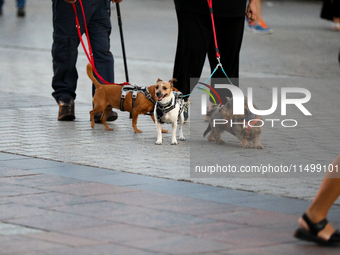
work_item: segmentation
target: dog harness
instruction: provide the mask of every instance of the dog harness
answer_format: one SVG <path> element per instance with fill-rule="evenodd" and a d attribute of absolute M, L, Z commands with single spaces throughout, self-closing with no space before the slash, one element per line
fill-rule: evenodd
<path fill-rule="evenodd" d="M 253 112 L 252 114 L 245 119 L 243 120 L 245 124 L 244 127 L 246 133 L 245 138 L 249 139 L 251 135 L 252 131 L 252 129 L 256 123 L 260 120 L 261 120 L 261 117 L 259 116 L 256 117 L 258 118 L 252 119 L 254 116 Z M 234 131 L 229 127 L 230 118 L 226 124 L 228 131 L 234 135 L 235 135 Z M 252 120 L 253 125 L 249 125 L 248 121 L 251 120 Z M 237 119 L 231 119 L 234 121 L 239 120 Z"/>
<path fill-rule="evenodd" d="M 184 106 L 184 101 L 182 98 L 182 94 L 183 93 L 179 92 L 172 91 L 172 92 L 174 95 L 174 104 L 172 98 L 168 103 L 164 104 L 160 103 L 159 100 L 156 104 L 156 107 L 157 119 L 159 123 L 163 124 L 165 123 L 162 119 L 164 115 L 172 110 L 176 107 L 176 104 L 179 104 L 180 107 L 178 117 L 183 112 Z"/>
<path fill-rule="evenodd" d="M 156 102 L 149 92 L 147 87 L 142 87 L 135 85 L 126 85 L 122 87 L 121 97 L 120 110 L 123 111 L 124 111 L 124 102 L 125 98 L 128 93 L 132 92 L 132 108 L 134 108 L 136 98 L 137 98 L 138 93 L 141 93 L 145 95 L 147 99 L 151 101 L 154 104 L 156 104 Z"/>

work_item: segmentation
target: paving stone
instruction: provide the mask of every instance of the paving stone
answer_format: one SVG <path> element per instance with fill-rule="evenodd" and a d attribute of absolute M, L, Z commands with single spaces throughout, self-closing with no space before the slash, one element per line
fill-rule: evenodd
<path fill-rule="evenodd" d="M 45 233 L 27 234 L 25 235 L 31 238 L 49 242 L 63 245 L 71 247 L 85 247 L 92 246 L 105 243 L 105 241 L 96 241 L 89 239 L 73 236 L 71 235 L 61 234 L 53 232 L 47 232 L 49 233 L 43 232 Z"/>
<path fill-rule="evenodd" d="M 71 195 L 82 196 L 92 196 L 104 194 L 112 194 L 128 192 L 133 192 L 136 190 L 129 188 L 123 187 L 119 187 L 111 185 L 99 183 L 89 182 L 85 182 L 81 183 L 75 183 L 55 186 L 51 185 L 42 188 L 45 190 L 52 191 L 69 194 Z"/>
<path fill-rule="evenodd" d="M 132 244 L 137 241 L 146 242 L 151 243 L 156 240 L 168 238 L 173 238 L 179 235 L 162 230 L 146 227 L 134 226 L 136 225 L 118 223 L 118 224 L 79 229 L 75 230 L 64 230 L 63 232 L 73 235 L 82 237 L 94 240 L 99 240 L 118 243 L 126 245 Z"/>
<path fill-rule="evenodd" d="M 33 216 L 24 218 L 20 218 L 8 220 L 5 222 L 21 225 L 27 226 L 38 229 L 49 231 L 57 231 L 71 229 L 76 229 L 94 226 L 99 226 L 106 225 L 111 223 L 110 221 L 92 218 L 87 217 L 83 216 L 49 211 L 43 215 L 37 216 Z"/>
<path fill-rule="evenodd" d="M 2 220 L 18 218 L 30 217 L 31 216 L 42 215 L 46 213 L 46 210 L 36 207 L 34 207 L 30 205 L 24 205 L 12 203 L 7 203 L 5 204 L 0 204 L 0 219 Z"/>
<path fill-rule="evenodd" d="M 39 240 L 32 239 L 22 236 L 0 236 L 1 253 L 5 255 L 10 254 L 22 254 L 26 252 L 33 252 L 31 251 L 37 252 L 36 255 L 40 251 L 49 250 L 47 249 L 63 248 L 64 246 Z"/>
<path fill-rule="evenodd" d="M 37 207 L 46 208 L 54 206 L 68 205 L 86 203 L 93 203 L 102 201 L 94 198 L 75 196 L 70 195 L 52 192 L 47 192 L 41 191 L 40 194 L 34 194 L 22 196 L 10 197 L 6 197 L 2 199 L 4 201 L 11 202 L 19 204 L 33 206 Z"/>
<path fill-rule="evenodd" d="M 46 254 L 51 255 L 61 255 L 59 254 L 68 255 L 90 255 L 94 254 L 103 255 L 112 255 L 113 253 L 118 254 L 126 254 L 147 255 L 152 255 L 161 254 L 159 253 L 155 253 L 150 251 L 138 249 L 111 244 L 106 244 L 104 245 L 100 245 L 87 247 L 83 247 L 68 249 L 70 248 L 64 249 L 58 249 L 49 251 L 48 250 Z"/>

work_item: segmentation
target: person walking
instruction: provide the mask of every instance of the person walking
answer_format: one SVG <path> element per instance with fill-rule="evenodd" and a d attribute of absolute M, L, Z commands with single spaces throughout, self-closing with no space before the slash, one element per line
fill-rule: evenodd
<path fill-rule="evenodd" d="M 325 245 L 340 244 L 340 230 L 335 230 L 333 226 L 328 222 L 326 218 L 329 210 L 335 201 L 340 195 L 340 153 L 332 163 L 329 167 L 329 170 L 325 178 L 322 183 L 318 192 L 313 201 L 309 207 L 304 214 L 300 217 L 298 222 L 299 228 L 295 231 L 294 236 L 299 239 L 312 242 L 319 244 Z"/>
<path fill-rule="evenodd" d="M 18 0 L 16 1 L 17 3 L 17 16 L 20 17 L 24 17 L 25 15 L 25 0 Z M 3 14 L 2 9 L 4 2 L 4 0 L 0 0 L 0 17 Z"/>
<path fill-rule="evenodd" d="M 186 95 L 191 94 L 190 82 L 190 78 L 200 78 L 207 54 L 212 73 L 218 63 L 216 56 L 213 31 L 212 23 L 207 0 L 174 0 L 178 24 L 178 35 L 176 52 L 173 71 L 173 77 L 177 79 L 176 88 Z M 246 0 L 213 0 L 212 2 L 217 40 L 219 45 L 220 59 L 224 69 L 229 77 L 234 78 L 239 78 L 239 55 L 243 37 L 245 17 L 245 11 L 249 20 L 255 20 L 256 14 L 256 4 L 257 0 L 250 0 L 246 10 Z M 223 103 L 227 101 L 226 97 L 232 97 L 228 90 L 215 89 L 221 98 Z M 188 110 L 189 98 L 185 96 L 186 106 L 184 110 L 185 120 L 188 118 Z M 214 77 L 219 78 L 226 78 L 221 69 L 219 69 L 215 72 Z M 211 100 L 207 115 L 211 112 L 213 103 Z M 236 82 L 234 85 L 238 86 Z"/>
<path fill-rule="evenodd" d="M 258 2 L 257 0 L 257 16 L 254 22 L 247 19 L 247 26 L 249 30 L 255 33 L 262 34 L 269 34 L 273 33 L 273 30 L 267 26 L 267 24 L 263 21 L 262 12 L 262 6 L 263 0 L 259 0 Z"/>
<path fill-rule="evenodd" d="M 76 92 L 78 75 L 76 65 L 78 53 L 77 49 L 80 42 L 76 25 L 75 14 L 71 4 L 75 2 L 79 19 L 81 34 L 85 33 L 84 20 L 79 1 L 75 0 L 52 0 L 53 22 L 53 43 L 52 47 L 53 69 L 52 87 L 54 91 L 52 94 L 59 106 L 58 121 L 70 121 L 75 119 L 74 106 L 74 101 L 76 98 Z M 110 1 L 106 0 L 87 0 L 82 2 L 84 9 L 93 55 L 95 67 L 100 75 L 108 82 L 114 83 L 114 60 L 110 48 L 111 21 L 110 18 Z M 118 117 L 116 112 L 111 111 L 106 121 L 115 121 Z M 100 122 L 101 113 L 95 116 L 95 122 Z M 95 88 L 92 84 L 92 97 L 95 92 Z M 111 0 L 118 3 L 123 0 Z"/>

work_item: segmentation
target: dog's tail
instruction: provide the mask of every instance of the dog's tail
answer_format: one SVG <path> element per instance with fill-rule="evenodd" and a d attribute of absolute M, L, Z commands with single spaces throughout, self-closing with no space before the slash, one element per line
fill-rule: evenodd
<path fill-rule="evenodd" d="M 210 122 L 209 124 L 203 135 L 204 138 L 209 132 L 210 132 L 211 128 Z"/>
<path fill-rule="evenodd" d="M 100 87 L 101 85 L 98 81 L 93 74 L 93 71 L 92 66 L 89 62 L 87 65 L 87 69 L 86 69 L 88 77 L 91 79 L 96 88 Z"/>

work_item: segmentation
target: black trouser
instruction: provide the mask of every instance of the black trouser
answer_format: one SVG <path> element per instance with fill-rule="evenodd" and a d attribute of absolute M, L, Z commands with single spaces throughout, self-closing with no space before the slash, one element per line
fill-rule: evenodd
<path fill-rule="evenodd" d="M 76 68 L 76 64 L 78 53 L 77 49 L 80 42 L 77 31 L 74 11 L 72 5 L 64 0 L 52 0 L 53 4 L 53 43 L 52 47 L 53 67 L 54 75 L 52 81 L 52 86 L 54 90 L 52 94 L 56 101 L 62 100 L 68 98 L 76 98 L 76 91 L 78 75 Z M 95 66 L 99 74 L 108 82 L 114 82 L 114 75 L 113 66 L 114 64 L 113 57 L 110 51 L 110 42 L 109 37 L 111 33 L 110 6 L 110 1 L 106 0 L 85 0 L 83 4 L 89 33 L 90 41 L 92 47 Z M 84 20 L 79 1 L 76 2 L 80 26 L 81 34 L 85 33 Z M 86 70 L 86 66 L 83 66 L 84 70 Z M 93 94 L 95 89 L 93 85 Z M 87 44 L 85 39 L 85 46 Z"/>
<path fill-rule="evenodd" d="M 207 53 L 212 73 L 217 64 L 216 54 L 211 19 L 209 15 L 180 11 L 176 10 L 178 23 L 178 38 L 176 56 L 175 60 L 173 77 L 178 80 L 176 87 L 185 95 L 190 94 L 196 84 L 192 84 L 190 89 L 190 78 L 200 78 Z M 224 69 L 229 78 L 239 78 L 239 54 L 242 43 L 245 17 L 236 17 L 230 18 L 214 17 L 215 23 L 218 46 L 221 57 L 220 59 Z M 227 101 L 226 97 L 232 96 L 229 90 L 225 89 L 216 89 L 222 100 L 223 105 Z M 218 78 L 224 78 L 225 76 L 219 67 L 213 77 Z M 238 86 L 238 83 L 233 80 L 233 84 Z"/>

